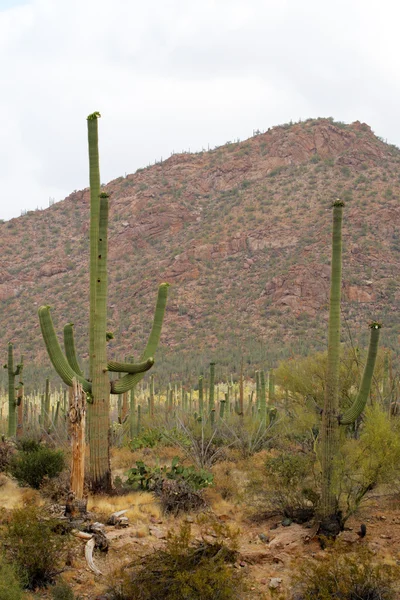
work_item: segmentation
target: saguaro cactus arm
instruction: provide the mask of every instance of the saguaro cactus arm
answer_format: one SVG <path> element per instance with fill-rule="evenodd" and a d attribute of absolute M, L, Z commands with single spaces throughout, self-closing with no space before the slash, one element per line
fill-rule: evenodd
<path fill-rule="evenodd" d="M 370 339 L 367 358 L 359 391 L 353 404 L 343 415 L 339 417 L 339 423 L 342 425 L 348 425 L 354 422 L 360 415 L 364 409 L 369 395 L 376 358 L 377 356 L 381 324 L 377 322 L 373 322 L 369 325 L 370 329 Z"/>
<path fill-rule="evenodd" d="M 159 343 L 166 306 L 169 283 L 163 283 L 159 286 L 152 328 L 144 351 L 141 358 L 144 360 L 154 356 L 156 350 Z"/>
<path fill-rule="evenodd" d="M 124 362 L 108 361 L 107 366 L 108 371 L 113 372 L 133 374 L 141 373 L 146 371 L 150 369 L 154 364 L 154 358 L 150 357 L 150 358 L 146 360 L 139 363 L 128 363 Z"/>
<path fill-rule="evenodd" d="M 144 352 L 141 358 L 145 361 L 152 357 L 155 352 L 159 342 L 166 305 L 169 283 L 162 283 L 159 287 L 153 323 L 152 329 Z M 141 373 L 131 374 L 129 373 L 120 379 L 116 380 L 111 383 L 111 394 L 120 394 L 130 390 L 143 378 L 144 374 L 143 372 Z"/>
<path fill-rule="evenodd" d="M 42 334 L 50 359 L 54 367 L 61 378 L 68 386 L 72 386 L 72 381 L 74 377 L 80 382 L 83 388 L 86 393 L 91 393 L 92 385 L 83 377 L 74 372 L 65 357 L 63 353 L 57 338 L 51 316 L 49 306 L 41 306 L 38 312 Z"/>
<path fill-rule="evenodd" d="M 69 364 L 73 370 L 76 374 L 83 377 L 83 373 L 80 368 L 77 357 L 76 353 L 74 337 L 73 323 L 70 323 L 64 326 L 64 345 L 66 357 Z"/>

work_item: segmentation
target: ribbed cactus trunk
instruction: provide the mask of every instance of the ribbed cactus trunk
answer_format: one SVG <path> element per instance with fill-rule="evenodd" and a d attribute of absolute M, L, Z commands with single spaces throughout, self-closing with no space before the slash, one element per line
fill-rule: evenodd
<path fill-rule="evenodd" d="M 28 420 L 27 410 L 27 406 L 24 400 L 24 386 L 21 381 L 17 390 L 17 427 L 16 434 L 17 438 L 23 437 L 24 431 L 24 421 L 27 422 Z M 23 360 L 21 357 L 21 364 Z"/>
<path fill-rule="evenodd" d="M 333 211 L 332 247 L 330 301 L 328 335 L 328 352 L 325 393 L 324 408 L 322 420 L 321 442 L 322 450 L 322 494 L 321 509 L 323 518 L 337 513 L 334 473 L 334 463 L 339 447 L 339 379 L 340 341 L 340 315 L 342 260 L 342 229 L 343 203 L 335 203 Z"/>
<path fill-rule="evenodd" d="M 216 409 L 215 408 L 215 363 L 211 361 L 210 366 L 210 372 L 209 393 L 209 413 L 211 416 L 211 412 Z"/>
<path fill-rule="evenodd" d="M 108 435 L 109 437 L 109 420 L 110 386 L 108 373 L 106 345 L 107 341 L 106 321 L 107 301 L 107 260 L 108 198 L 107 194 L 100 194 L 99 226 L 98 233 L 95 302 L 94 337 L 94 345 L 91 363 L 92 371 L 92 401 L 89 405 L 89 437 L 90 459 L 90 475 L 93 491 L 111 490 L 111 474 Z"/>
<path fill-rule="evenodd" d="M 340 344 L 340 311 L 342 268 L 342 235 L 343 203 L 339 201 L 333 204 L 331 277 L 330 300 L 328 334 L 328 351 L 324 407 L 322 416 L 321 441 L 322 490 L 320 511 L 323 525 L 330 520 L 339 524 L 337 500 L 337 473 L 335 467 L 335 462 L 339 448 L 339 431 L 340 425 L 349 425 L 357 419 L 365 407 L 371 386 L 372 379 L 378 348 L 381 324 L 374 322 L 370 324 L 371 333 L 368 354 L 358 394 L 352 406 L 341 416 L 339 409 L 339 378 Z"/>
<path fill-rule="evenodd" d="M 12 343 L 8 343 L 8 360 L 7 364 L 8 378 L 8 436 L 12 437 L 16 435 L 16 427 L 17 423 L 16 412 L 15 387 L 15 376 L 13 358 L 13 347 Z"/>
<path fill-rule="evenodd" d="M 264 370 L 260 370 L 260 416 L 261 422 L 265 427 L 266 423 L 267 410 L 266 387 L 265 374 Z"/>
<path fill-rule="evenodd" d="M 203 376 L 200 376 L 199 379 L 198 387 L 199 393 L 199 404 L 198 408 L 199 410 L 199 414 L 201 418 L 203 417 L 204 409 L 204 399 L 203 380 Z"/>
<path fill-rule="evenodd" d="M 257 370 L 255 374 L 256 376 L 256 411 L 258 411 L 260 407 L 260 371 Z"/>
<path fill-rule="evenodd" d="M 10 342 L 8 345 L 8 357 L 7 364 L 3 367 L 7 368 L 8 376 L 8 437 L 15 437 L 17 430 L 17 409 L 16 390 L 15 377 L 21 374 L 23 368 L 23 364 L 22 360 L 17 364 L 14 370 L 13 344 Z"/>
<path fill-rule="evenodd" d="M 270 404 L 271 405 L 274 401 L 275 403 L 275 379 L 274 372 L 272 369 L 269 371 L 268 380 L 268 404 Z"/>

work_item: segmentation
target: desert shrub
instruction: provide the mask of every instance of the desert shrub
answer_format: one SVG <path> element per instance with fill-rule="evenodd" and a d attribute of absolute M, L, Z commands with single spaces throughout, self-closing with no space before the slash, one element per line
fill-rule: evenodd
<path fill-rule="evenodd" d="M 269 457 L 265 463 L 267 479 L 271 489 L 270 500 L 271 506 L 277 509 L 285 516 L 297 522 L 305 522 L 313 516 L 319 497 L 315 483 L 312 477 L 315 455 L 297 452 L 291 452 L 287 450 L 274 457 Z"/>
<path fill-rule="evenodd" d="M 225 451 L 229 445 L 221 434 L 220 428 L 216 426 L 212 428 L 210 422 L 205 418 L 199 421 L 187 420 L 178 420 L 176 429 L 164 434 L 166 438 L 181 449 L 188 459 L 195 463 L 198 468 L 204 469 L 208 469 L 219 460 L 225 459 Z"/>
<path fill-rule="evenodd" d="M 15 568 L 11 564 L 7 563 L 3 556 L 0 553 L 0 600 L 22 600 L 22 588 L 17 574 Z"/>
<path fill-rule="evenodd" d="M 10 462 L 15 452 L 15 448 L 11 442 L 6 440 L 0 442 L 0 472 L 4 472 L 7 471 Z"/>
<path fill-rule="evenodd" d="M 159 480 L 153 490 L 161 505 L 163 512 L 176 515 L 182 512 L 187 512 L 196 511 L 205 507 L 206 502 L 202 494 L 201 490 L 194 490 L 190 484 L 184 480 Z"/>
<path fill-rule="evenodd" d="M 40 509 L 34 506 L 14 510 L 10 520 L 6 525 L 3 541 L 6 557 L 16 568 L 23 581 L 25 587 L 32 589 L 44 586 L 52 582 L 57 574 L 59 574 L 62 551 L 66 548 L 67 538 L 54 532 L 58 522 L 44 517 Z"/>
<path fill-rule="evenodd" d="M 64 470 L 54 477 L 51 478 L 45 477 L 40 487 L 41 495 L 45 497 L 55 503 L 60 503 L 64 502 L 70 489 L 70 474 L 68 470 Z"/>
<path fill-rule="evenodd" d="M 251 513 L 254 512 L 254 520 L 260 521 L 274 514 L 280 514 L 296 522 L 303 523 L 312 518 L 319 500 L 319 486 L 313 471 L 315 459 L 314 455 L 310 453 L 305 453 L 287 448 L 274 455 L 270 455 L 265 462 L 264 470 L 259 477 L 251 478 L 249 485 L 249 497 L 248 504 L 250 512 L 249 517 L 253 518 Z"/>
<path fill-rule="evenodd" d="M 236 464 L 232 462 L 225 462 L 223 463 L 218 463 L 213 467 L 214 479 L 214 487 L 224 500 L 229 500 L 238 499 L 243 500 L 241 493 L 241 487 L 240 480 L 244 476 L 239 474 L 236 468 Z"/>
<path fill-rule="evenodd" d="M 400 455 L 400 448 L 399 425 L 396 419 L 390 419 L 387 414 L 378 404 L 367 408 L 365 412 L 365 420 L 361 431 L 359 440 L 349 439 L 342 445 L 337 457 L 337 492 L 338 504 L 344 514 L 344 521 L 356 510 L 369 491 L 373 490 L 378 484 L 389 484 L 395 490 L 399 483 Z"/>
<path fill-rule="evenodd" d="M 159 444 L 163 438 L 162 432 L 158 429 L 154 428 L 155 429 L 148 429 L 140 433 L 140 435 L 134 437 L 130 444 L 131 450 L 136 450 L 144 448 L 152 448 Z"/>
<path fill-rule="evenodd" d="M 12 476 L 15 477 L 20 485 L 27 485 L 35 489 L 39 489 L 45 478 L 53 478 L 60 474 L 65 465 L 64 456 L 62 450 L 53 450 L 47 447 L 39 445 L 38 447 L 28 451 L 22 450 L 16 453 L 11 460 L 9 466 L 9 471 Z"/>
<path fill-rule="evenodd" d="M 170 467 L 164 466 L 151 467 L 147 465 L 142 461 L 136 461 L 136 467 L 131 469 L 126 473 L 127 479 L 125 486 L 131 489 L 136 489 L 152 491 L 159 499 L 164 512 L 177 514 L 182 511 L 198 510 L 206 505 L 200 490 L 213 484 L 213 474 L 203 469 L 197 469 L 193 466 L 184 466 L 179 463 L 179 458 L 175 456 Z"/>
<path fill-rule="evenodd" d="M 18 439 L 17 438 L 16 446 L 18 450 L 25 452 L 33 452 L 39 450 L 41 446 L 40 441 L 41 440 L 31 437 L 23 437 Z"/>
<path fill-rule="evenodd" d="M 236 533 L 216 519 L 199 520 L 202 534 L 192 541 L 190 523 L 182 523 L 177 534 L 169 533 L 165 547 L 156 551 L 151 554 L 137 559 L 129 570 L 122 570 L 116 577 L 108 591 L 111 600 L 152 600 L 156 598 L 160 600 L 234 600 L 240 598 L 243 588 L 242 572 L 232 567 L 237 557 Z"/>
<path fill-rule="evenodd" d="M 321 556 L 316 559 L 307 559 L 301 566 L 298 573 L 293 579 L 295 593 L 293 597 L 297 600 L 329 600 L 333 598 L 339 598 L 343 600 L 390 600 L 395 597 L 395 587 L 399 574 L 399 567 L 375 562 L 372 552 L 365 545 L 360 545 L 350 552 L 348 546 L 336 542 Z"/>
<path fill-rule="evenodd" d="M 225 422 L 222 423 L 221 431 L 225 444 L 238 449 L 242 458 L 247 458 L 264 449 L 271 447 L 276 433 L 276 427 L 279 421 L 276 417 L 276 413 L 271 413 L 271 418 L 266 426 L 262 421 L 251 418 L 240 418 L 229 424 Z"/>
<path fill-rule="evenodd" d="M 71 586 L 68 583 L 61 579 L 57 583 L 51 592 L 53 600 L 75 600 L 76 597 Z"/>
<path fill-rule="evenodd" d="M 198 490 L 211 485 L 213 481 L 213 474 L 203 469 L 197 469 L 193 466 L 184 466 L 179 463 L 179 458 L 175 456 L 172 462 L 171 467 L 165 466 L 150 467 L 142 461 L 136 461 L 136 466 L 127 471 L 127 485 L 133 489 L 148 490 L 153 490 L 158 482 L 165 479 L 178 480 L 186 482 L 191 489 Z"/>

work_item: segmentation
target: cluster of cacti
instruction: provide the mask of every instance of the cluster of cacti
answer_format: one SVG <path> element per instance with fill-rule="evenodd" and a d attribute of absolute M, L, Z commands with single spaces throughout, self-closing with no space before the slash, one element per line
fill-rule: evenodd
<path fill-rule="evenodd" d="M 88 432 L 90 451 L 90 477 L 93 490 L 109 490 L 111 486 L 111 476 L 109 446 L 109 410 L 110 394 L 122 394 L 133 388 L 154 363 L 153 357 L 159 341 L 166 303 L 168 284 L 162 284 L 159 288 L 158 296 L 152 330 L 140 363 L 135 363 L 108 361 L 106 344 L 109 337 L 107 330 L 107 287 L 108 222 L 109 196 L 101 191 L 98 146 L 98 123 L 99 113 L 93 113 L 87 118 L 90 174 L 90 280 L 89 284 L 90 296 L 89 329 L 89 376 L 85 378 L 80 368 L 75 348 L 72 324 L 68 324 L 64 329 L 65 356 L 62 351 L 54 329 L 49 306 L 43 306 L 38 310 L 42 333 L 50 359 L 58 374 L 67 385 L 71 386 L 74 379 L 80 383 L 87 395 L 88 405 Z M 122 378 L 109 381 L 108 372 L 117 372 L 123 374 Z"/>

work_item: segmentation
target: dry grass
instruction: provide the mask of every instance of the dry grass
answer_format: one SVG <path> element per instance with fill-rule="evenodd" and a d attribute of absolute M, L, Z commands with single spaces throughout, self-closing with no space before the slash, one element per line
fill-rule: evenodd
<path fill-rule="evenodd" d="M 28 504 L 32 504 L 41 505 L 43 502 L 38 491 L 30 488 L 22 488 L 18 486 L 18 484 L 11 479 L 3 475 L 2 478 L 2 484 L 0 487 L 0 507 L 9 510 L 16 508 L 20 508 Z"/>
<path fill-rule="evenodd" d="M 161 519 L 161 509 L 159 504 L 151 493 L 143 492 L 134 492 L 121 496 L 90 496 L 88 500 L 88 509 L 98 514 L 109 516 L 114 512 L 127 509 L 126 515 L 132 524 L 139 522 L 148 522 L 151 518 L 156 519 Z"/>
<path fill-rule="evenodd" d="M 116 472 L 121 473 L 134 466 L 139 459 L 151 466 L 169 464 L 176 455 L 183 460 L 184 455 L 178 447 L 174 446 L 168 446 L 158 445 L 157 447 L 151 448 L 144 448 L 132 451 L 127 447 L 117 448 L 111 448 L 111 463 L 113 474 Z"/>
<path fill-rule="evenodd" d="M 247 468 L 241 469 L 233 462 L 229 461 L 224 461 L 215 464 L 212 468 L 212 471 L 214 475 L 214 489 L 220 493 L 223 499 L 239 503 L 243 500 L 243 496 L 245 491 L 247 480 Z"/>

